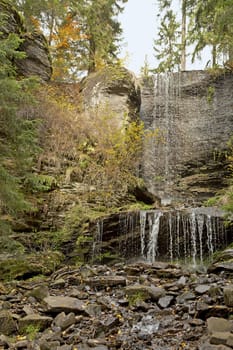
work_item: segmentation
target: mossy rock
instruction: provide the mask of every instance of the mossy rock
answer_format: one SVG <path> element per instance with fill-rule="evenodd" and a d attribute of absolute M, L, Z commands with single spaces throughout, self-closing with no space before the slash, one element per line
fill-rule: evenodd
<path fill-rule="evenodd" d="M 64 257 L 62 253 L 55 251 L 53 252 L 49 251 L 44 253 L 39 254 L 25 255 L 3 259 L 0 262 L 0 279 L 2 280 L 25 279 L 33 277 L 39 275 L 48 275 L 52 273 L 60 264 L 63 261 Z"/>
<path fill-rule="evenodd" d="M 0 312 L 0 333 L 6 335 L 10 335 L 16 332 L 17 329 L 15 320 L 13 319 L 13 315 L 7 310 L 3 310 L 1 311 Z"/>

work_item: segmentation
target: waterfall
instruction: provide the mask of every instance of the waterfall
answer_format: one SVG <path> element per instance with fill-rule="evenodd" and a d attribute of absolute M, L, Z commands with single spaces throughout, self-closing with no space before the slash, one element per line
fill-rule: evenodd
<path fill-rule="evenodd" d="M 156 192 L 161 198 L 162 204 L 166 205 L 171 203 L 171 191 L 174 181 L 174 164 L 176 161 L 176 154 L 174 151 L 174 146 L 177 145 L 177 134 L 179 130 L 175 128 L 177 116 L 179 115 L 180 83 L 180 73 L 172 73 L 169 72 L 165 73 L 155 74 L 154 78 L 153 95 L 153 104 L 152 117 L 149 124 L 145 119 L 145 127 L 153 132 L 159 129 L 159 140 L 155 143 L 152 142 L 148 148 L 147 144 L 147 155 L 148 159 L 145 162 L 145 177 L 151 185 L 152 185 L 151 192 Z M 150 174 L 148 180 L 146 173 Z M 155 178 L 152 174 L 156 174 Z M 142 108 L 142 115 L 143 113 L 143 106 Z"/>
<path fill-rule="evenodd" d="M 197 240 L 196 231 L 197 227 L 196 222 L 196 216 L 194 212 L 193 211 L 190 215 L 190 228 L 191 240 L 192 254 L 191 252 L 192 257 L 193 265 L 196 266 L 196 262 L 197 248 Z"/>
<path fill-rule="evenodd" d="M 202 265 L 203 261 L 203 246 L 202 242 L 203 238 L 203 232 L 204 220 L 204 216 L 202 215 L 197 215 L 197 222 L 199 238 L 200 255 L 200 262 Z"/>
<path fill-rule="evenodd" d="M 149 263 L 153 263 L 157 260 L 171 261 L 172 262 L 179 261 L 196 266 L 204 262 L 205 257 L 211 257 L 216 250 L 223 248 L 227 245 L 227 237 L 230 241 L 230 231 L 225 230 L 223 219 L 223 213 L 213 210 L 213 208 L 194 208 L 183 210 L 146 210 L 114 214 L 108 218 L 106 217 L 98 220 L 93 228 L 93 240 L 92 255 L 93 261 L 98 260 L 101 256 L 118 255 L 126 259 L 142 258 Z"/>
<path fill-rule="evenodd" d="M 153 263 L 157 258 L 173 261 L 184 259 L 185 262 L 191 262 L 193 266 L 203 263 L 204 256 L 212 256 L 215 251 L 227 244 L 226 240 L 223 220 L 218 217 L 214 217 L 207 213 L 206 207 L 201 214 L 199 207 L 198 209 L 189 209 L 189 211 L 161 211 L 157 210 L 153 211 L 142 211 L 140 214 L 140 230 L 141 256 L 149 262 Z"/>
<path fill-rule="evenodd" d="M 145 211 L 141 211 L 140 214 L 140 230 L 141 246 L 141 255 L 144 259 L 145 257 L 145 253 L 144 255 L 145 249 L 145 235 L 147 215 L 147 212 Z"/>
<path fill-rule="evenodd" d="M 92 246 L 93 254 L 92 253 L 93 257 L 94 258 L 101 253 L 102 242 L 103 238 L 104 225 L 104 221 L 100 219 L 99 219 L 96 224 L 96 230 L 93 242 L 93 248 Z"/>
<path fill-rule="evenodd" d="M 152 216 L 149 216 L 149 238 L 148 245 L 147 260 L 152 263 L 154 262 L 156 257 L 158 253 L 158 249 L 157 245 L 158 239 L 159 230 L 160 218 L 162 215 L 162 213 L 160 212 L 154 212 Z"/>

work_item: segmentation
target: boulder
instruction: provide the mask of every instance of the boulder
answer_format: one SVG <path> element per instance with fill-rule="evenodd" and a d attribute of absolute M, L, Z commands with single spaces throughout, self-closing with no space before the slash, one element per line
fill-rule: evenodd
<path fill-rule="evenodd" d="M 157 301 L 162 297 L 165 295 L 165 291 L 163 288 L 159 287 L 142 285 L 138 284 L 134 284 L 136 285 L 127 286 L 125 290 L 127 295 L 128 295 L 129 300 L 134 303 L 135 302 L 138 300 L 144 300 L 142 301 L 150 300 Z"/>
<path fill-rule="evenodd" d="M 38 331 L 42 331 L 49 327 L 52 322 L 52 317 L 42 316 L 38 314 L 31 314 L 19 319 L 18 323 L 19 325 L 19 331 L 22 333 L 27 332 L 28 327 L 33 327 L 33 329 L 38 329 Z"/>
<path fill-rule="evenodd" d="M 133 74 L 123 67 L 110 66 L 91 74 L 86 78 L 84 80 L 82 84 L 82 93 L 84 108 L 86 110 L 91 110 L 96 107 L 103 106 L 109 109 L 109 111 L 113 112 L 118 120 L 119 124 L 123 124 L 127 115 L 127 120 L 134 120 L 138 114 L 140 107 L 140 90 L 135 77 Z"/>
<path fill-rule="evenodd" d="M 14 319 L 13 320 L 13 316 L 10 311 L 2 310 L 4 311 L 0 311 L 0 333 L 6 335 L 10 335 L 14 333 L 17 329 L 16 323 Z"/>
<path fill-rule="evenodd" d="M 224 301 L 225 305 L 230 306 L 228 307 L 233 307 L 233 285 L 228 285 L 230 286 L 225 287 L 223 293 L 224 291 Z"/>
<path fill-rule="evenodd" d="M 51 296 L 44 298 L 44 300 L 46 311 L 52 314 L 57 314 L 61 312 L 69 313 L 74 312 L 75 314 L 79 313 L 83 313 L 84 311 L 85 304 L 77 298 L 61 296 Z"/>
<path fill-rule="evenodd" d="M 223 318 L 217 317 L 211 317 L 207 319 L 207 323 L 208 331 L 209 333 L 220 332 L 231 332 L 232 328 L 232 324 L 227 320 Z"/>
<path fill-rule="evenodd" d="M 73 313 L 69 313 L 67 316 L 64 312 L 60 312 L 62 313 L 58 314 L 54 320 L 54 324 L 58 327 L 60 327 L 62 331 L 66 329 L 73 324 L 77 323 L 76 322 L 75 314 Z"/>
<path fill-rule="evenodd" d="M 93 287 L 103 288 L 108 287 L 125 286 L 126 284 L 126 278 L 122 276 L 106 276 L 102 275 L 104 276 L 97 276 L 85 279 L 84 278 L 84 283 L 85 283 L 90 286 Z"/>

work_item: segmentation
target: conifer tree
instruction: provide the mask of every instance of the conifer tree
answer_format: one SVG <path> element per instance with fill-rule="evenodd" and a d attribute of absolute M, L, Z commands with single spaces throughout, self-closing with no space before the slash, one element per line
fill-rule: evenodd
<path fill-rule="evenodd" d="M 215 66 L 222 61 L 233 62 L 233 0 L 208 0 L 204 2 L 200 0 L 193 0 L 193 9 L 191 25 L 189 30 L 190 34 L 191 42 L 195 44 L 195 49 L 193 53 L 193 59 L 199 55 L 205 47 L 212 47 L 212 66 Z M 220 56 L 223 58 L 219 60 Z"/>
<path fill-rule="evenodd" d="M 12 62 L 16 59 L 24 58 L 25 54 L 17 50 L 22 40 L 21 40 L 18 35 L 11 33 L 7 36 L 6 33 L 0 32 L 0 123 L 0 233 L 5 232 L 5 226 L 6 218 L 13 217 L 19 213 L 30 207 L 28 202 L 26 202 L 20 185 L 20 178 L 25 175 L 30 167 L 33 153 L 36 148 L 36 136 L 34 122 L 28 118 L 24 118 L 23 114 L 18 113 L 21 103 L 30 103 L 31 98 L 30 91 L 30 80 L 25 79 L 19 80 L 16 77 L 15 69 Z M 0 19 L 0 29 L 4 24 L 4 19 Z"/>
<path fill-rule="evenodd" d="M 156 53 L 155 56 L 159 63 L 159 64 L 155 71 L 158 72 L 163 72 L 176 70 L 180 68 L 181 58 L 181 45 L 178 41 L 180 34 L 179 30 L 180 26 L 172 9 L 168 8 L 165 13 L 161 20 L 158 34 L 158 38 L 154 42 L 154 49 Z M 170 6 L 170 2 L 166 2 L 169 4 Z"/>

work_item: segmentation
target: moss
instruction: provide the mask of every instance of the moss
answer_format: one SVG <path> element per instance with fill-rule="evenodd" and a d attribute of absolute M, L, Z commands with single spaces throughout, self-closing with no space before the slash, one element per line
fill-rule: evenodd
<path fill-rule="evenodd" d="M 135 292 L 135 294 L 129 295 L 128 298 L 129 304 L 130 306 L 134 306 L 139 302 L 144 301 L 148 298 L 148 294 L 143 292 L 144 291 L 139 291 Z"/>
<path fill-rule="evenodd" d="M 21 330 L 22 335 L 23 334 L 26 334 L 29 340 L 31 340 L 31 341 L 35 339 L 40 330 L 40 325 L 36 326 L 32 324 L 25 327 L 25 328 Z"/>
<path fill-rule="evenodd" d="M 0 279 L 3 280 L 21 279 L 25 279 L 30 278 L 37 275 L 48 275 L 52 273 L 60 264 L 64 258 L 63 254 L 59 252 L 55 251 L 55 252 L 48 251 L 48 252 L 38 254 L 24 255 L 13 257 L 0 261 Z"/>

